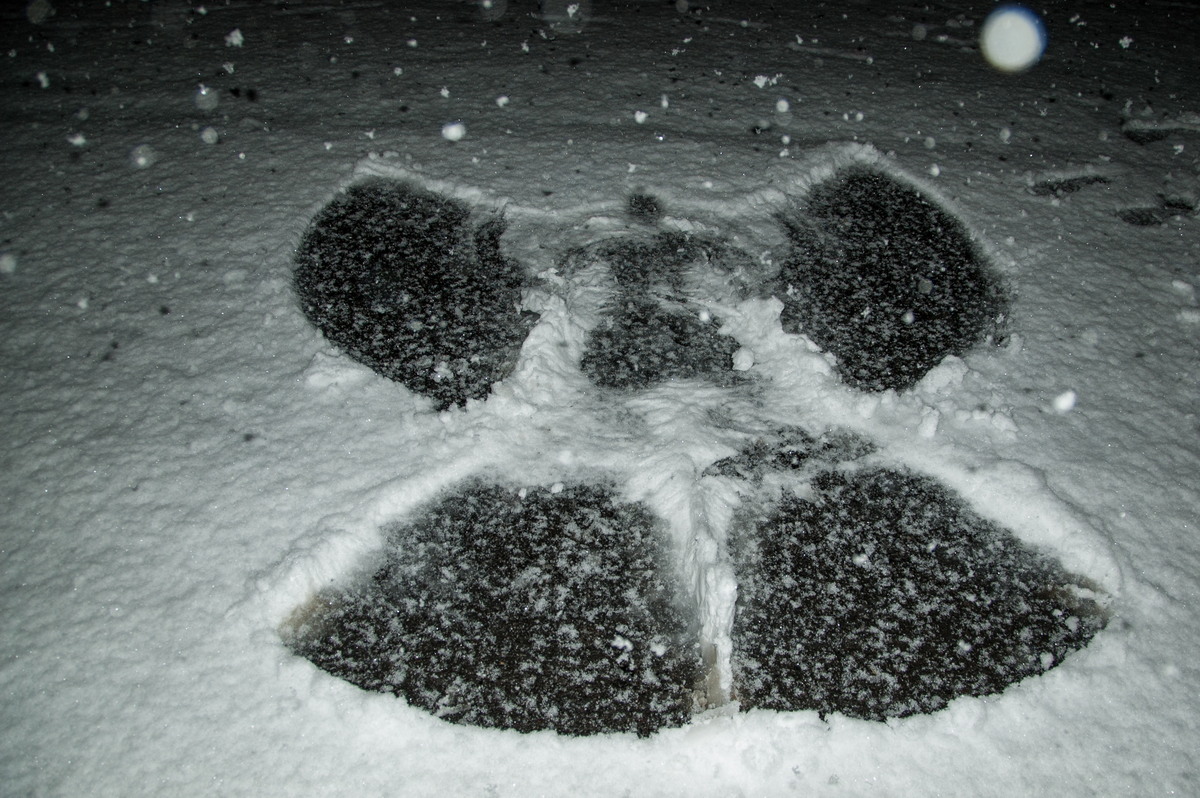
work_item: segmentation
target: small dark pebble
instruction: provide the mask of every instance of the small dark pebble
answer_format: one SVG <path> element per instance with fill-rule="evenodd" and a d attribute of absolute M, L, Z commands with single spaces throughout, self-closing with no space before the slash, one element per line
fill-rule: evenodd
<path fill-rule="evenodd" d="M 649 224 L 657 223 L 662 214 L 662 206 L 658 199 L 652 195 L 641 193 L 635 193 L 630 195 L 627 201 L 627 212 L 631 219 L 638 222 Z"/>
<path fill-rule="evenodd" d="M 1052 196 L 1057 197 L 1076 192 L 1088 186 L 1095 185 L 1104 185 L 1110 182 L 1107 178 L 1096 175 L 1084 175 L 1074 177 L 1045 180 L 1038 182 L 1030 188 L 1030 192 L 1036 196 Z"/>
<path fill-rule="evenodd" d="M 1124 209 L 1117 212 L 1118 218 L 1130 225 L 1142 227 L 1158 226 L 1163 224 L 1169 219 L 1178 214 L 1178 212 L 1161 207 L 1141 207 Z"/>
<path fill-rule="evenodd" d="M 1134 128 L 1123 128 L 1122 132 L 1124 136 L 1137 144 L 1142 145 L 1164 140 L 1168 138 L 1170 134 L 1170 130 L 1160 129 Z"/>

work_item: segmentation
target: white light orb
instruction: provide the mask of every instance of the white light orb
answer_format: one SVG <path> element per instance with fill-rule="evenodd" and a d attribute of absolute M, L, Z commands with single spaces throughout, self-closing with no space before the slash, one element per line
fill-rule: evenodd
<path fill-rule="evenodd" d="M 996 69 L 1006 72 L 1019 72 L 1029 69 L 1040 59 L 1046 46 L 1047 38 L 1043 23 L 1036 13 L 1022 6 L 1006 5 L 998 8 L 989 15 L 981 29 L 980 44 L 983 56 Z"/>
<path fill-rule="evenodd" d="M 477 4 L 481 16 L 484 20 L 493 22 L 501 19 L 505 14 L 507 10 L 507 0 L 478 0 Z"/>
<path fill-rule="evenodd" d="M 211 111 L 216 109 L 219 104 L 219 91 L 201 84 L 194 96 L 194 102 L 197 108 L 203 111 Z"/>

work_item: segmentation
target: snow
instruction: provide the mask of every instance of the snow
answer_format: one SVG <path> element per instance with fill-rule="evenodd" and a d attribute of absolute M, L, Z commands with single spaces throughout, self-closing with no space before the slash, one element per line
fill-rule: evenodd
<path fill-rule="evenodd" d="M 11 795 L 867 795 L 1151 795 L 1198 792 L 1196 717 L 1200 716 L 1200 444 L 1196 291 L 1200 279 L 1198 113 L 1188 3 L 1094 4 L 1044 14 L 1048 44 L 1039 64 L 1017 75 L 988 67 L 975 41 L 988 9 L 952 1 L 919 7 L 711 2 L 411 2 L 399 13 L 380 3 L 37 2 L 0 11 L 0 90 L 7 113 L 0 223 L 0 404 L 6 413 L 0 472 L 0 680 L 4 709 L 0 777 Z M 1107 627 L 1057 666 L 990 696 L 959 698 L 943 710 L 885 722 L 719 706 L 658 734 L 572 737 L 455 725 L 322 672 L 284 646 L 279 626 L 318 591 L 362 572 L 384 544 L 384 529 L 480 473 L 512 473 L 532 489 L 601 474 L 665 519 L 682 570 L 705 607 L 700 633 L 726 652 L 735 578 L 715 534 L 732 513 L 729 495 L 696 488 L 695 464 L 733 456 L 743 439 L 709 420 L 717 407 L 753 435 L 785 425 L 850 430 L 875 444 L 881 464 L 924 474 L 1109 596 Z M 613 397 L 575 369 L 600 283 L 560 272 L 564 256 L 649 226 L 727 241 L 767 268 L 787 253 L 779 217 L 842 167 L 865 164 L 904 181 L 955 215 L 1013 292 L 1005 342 L 949 357 L 904 392 L 862 393 L 843 384 L 827 352 L 779 327 L 780 300 L 757 297 L 710 308 L 754 392 L 688 378 Z M 504 250 L 543 282 L 527 299 L 543 313 L 516 371 L 483 400 L 445 411 L 337 352 L 305 319 L 291 285 L 296 251 L 313 218 L 343 189 L 369 178 L 404 178 L 455 200 L 505 212 Z M 641 222 L 628 217 L 633 194 L 657 201 Z M 446 120 L 457 120 L 470 135 L 444 138 Z"/>

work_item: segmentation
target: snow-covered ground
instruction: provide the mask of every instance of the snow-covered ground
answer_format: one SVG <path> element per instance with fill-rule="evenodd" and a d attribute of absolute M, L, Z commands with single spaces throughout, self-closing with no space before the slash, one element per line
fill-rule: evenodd
<path fill-rule="evenodd" d="M 1173 0 L 1044 7 L 1049 49 L 1032 71 L 1010 75 L 987 66 L 975 42 L 990 5 L 965 3 L 586 2 L 453 2 L 33 2 L 0 10 L 0 105 L 5 136 L 0 203 L 0 394 L 4 415 L 0 536 L 0 777 L 5 795 L 1187 795 L 1200 793 L 1200 419 L 1200 235 L 1200 93 L 1195 82 L 1195 3 Z M 839 163 L 866 160 L 921 187 L 961 219 L 1014 290 L 1008 342 L 945 362 L 909 392 L 867 395 L 844 387 L 803 339 L 755 324 L 770 308 L 745 305 L 738 340 L 760 342 L 747 371 L 767 374 L 772 402 L 733 406 L 771 421 L 848 428 L 875 442 L 890 461 L 935 476 L 974 506 L 1108 593 L 1108 627 L 1057 667 L 996 694 L 888 723 L 719 707 L 658 735 L 575 738 L 453 726 L 388 695 L 363 692 L 288 652 L 279 626 L 321 587 L 364 567 L 386 524 L 466 475 L 516 462 L 537 482 L 584 466 L 624 474 L 626 489 L 670 510 L 689 443 L 658 449 L 540 391 L 536 373 L 519 371 L 486 402 L 437 414 L 428 402 L 337 353 L 302 316 L 291 283 L 296 248 L 312 217 L 342 189 L 365 176 L 402 176 L 456 198 L 506 210 L 505 247 L 534 274 L 558 267 L 566 250 L 622 233 L 624 201 L 635 190 L 659 197 L 672 224 L 718 233 L 766 264 L 785 251 L 776 213 Z M 621 407 L 673 441 L 717 395 L 666 385 Z"/>

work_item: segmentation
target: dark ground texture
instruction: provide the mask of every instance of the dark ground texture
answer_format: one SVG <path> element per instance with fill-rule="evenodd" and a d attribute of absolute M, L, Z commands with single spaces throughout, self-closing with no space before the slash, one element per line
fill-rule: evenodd
<path fill-rule="evenodd" d="M 351 357 L 420 394 L 431 397 L 439 410 L 486 397 L 492 384 L 510 374 L 521 346 L 536 317 L 519 309 L 524 275 L 520 265 L 500 255 L 499 240 L 505 226 L 498 216 L 473 225 L 469 208 L 460 203 L 395 182 L 378 180 L 353 186 L 319 212 L 300 244 L 294 282 L 305 315 L 331 341 Z"/>
<path fill-rule="evenodd" d="M 912 386 L 947 355 L 961 355 L 997 331 L 1004 317 L 1007 301 L 999 279 L 984 262 L 959 221 L 914 190 L 881 173 L 854 167 L 813 188 L 801 213 L 783 218 L 794 247 L 779 276 L 778 296 L 785 303 L 781 319 L 785 332 L 800 332 L 837 357 L 837 371 L 848 384 L 867 391 L 902 390 Z"/>
<path fill-rule="evenodd" d="M 689 273 L 699 270 L 718 271 L 729 267 L 730 248 L 719 242 L 682 233 L 661 233 L 648 241 L 620 242 L 600 246 L 594 256 L 607 263 L 619 287 L 611 309 L 589 335 L 580 367 L 593 383 L 602 387 L 641 389 L 671 379 L 702 377 L 720 381 L 727 380 L 732 370 L 732 357 L 739 347 L 736 340 L 718 332 L 721 323 L 716 319 L 700 317 L 699 308 L 688 302 Z M 632 215 L 652 218 L 658 214 L 657 200 L 645 195 L 635 195 L 628 200 Z"/>
<path fill-rule="evenodd" d="M 366 689 L 394 692 L 415 705 L 452 722 L 529 731 L 551 729 L 574 736 L 619 731 L 647 735 L 663 727 L 686 724 L 692 710 L 692 693 L 700 672 L 698 649 L 672 577 L 665 567 L 659 523 L 642 505 L 619 502 L 605 487 L 586 485 L 518 490 L 486 484 L 470 484 L 441 499 L 411 521 L 390 528 L 386 561 L 365 586 L 323 594 L 289 635 L 293 649 L 322 668 Z"/>
<path fill-rule="evenodd" d="M 1076 594 L 1078 579 L 1064 572 L 1056 562 L 1027 548 L 1006 530 L 980 517 L 949 491 L 927 477 L 885 468 L 852 472 L 825 470 L 812 480 L 814 495 L 805 499 L 786 492 L 777 503 L 746 514 L 734 546 L 740 593 L 733 633 L 735 690 L 743 709 L 812 710 L 877 720 L 939 710 L 957 696 L 991 694 L 1058 664 L 1067 653 L 1084 646 L 1105 624 L 1096 602 Z"/>

